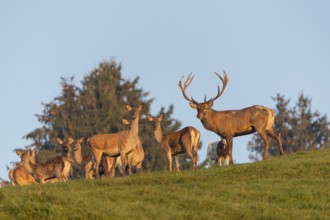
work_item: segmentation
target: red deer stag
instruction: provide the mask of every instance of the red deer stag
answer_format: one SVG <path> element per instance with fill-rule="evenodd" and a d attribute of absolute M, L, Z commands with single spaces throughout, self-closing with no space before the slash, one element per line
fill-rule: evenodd
<path fill-rule="evenodd" d="M 280 134 L 273 128 L 274 120 L 274 110 L 261 106 L 257 105 L 238 110 L 217 111 L 212 108 L 214 101 L 220 97 L 224 91 L 228 82 L 228 78 L 226 72 L 224 71 L 224 78 L 215 72 L 222 82 L 223 86 L 221 90 L 218 84 L 218 94 L 213 98 L 207 101 L 205 96 L 204 102 L 199 103 L 192 98 L 189 98 L 186 94 L 186 90 L 194 78 L 190 73 L 183 86 L 182 83 L 184 76 L 179 81 L 179 86 L 185 99 L 189 101 L 192 109 L 197 109 L 197 118 L 200 119 L 205 129 L 209 130 L 214 132 L 226 140 L 229 148 L 230 159 L 230 163 L 232 163 L 232 152 L 233 138 L 239 136 L 250 134 L 257 131 L 265 143 L 265 148 L 263 156 L 264 160 L 267 156 L 269 144 L 269 137 L 276 139 L 279 149 L 281 155 L 283 155 L 282 143 Z"/>
<path fill-rule="evenodd" d="M 95 135 L 87 140 L 91 151 L 93 155 L 93 168 L 95 172 L 98 179 L 100 177 L 99 172 L 99 167 L 101 159 L 104 154 L 108 156 L 116 157 L 120 155 L 122 163 L 122 173 L 125 174 L 126 162 L 128 154 L 134 150 L 136 146 L 136 142 L 138 138 L 138 126 L 140 115 L 140 113 L 144 106 L 143 102 L 142 104 L 137 107 L 132 107 L 128 104 L 125 104 L 125 108 L 131 113 L 132 119 L 131 126 L 129 130 L 124 130 L 116 133 L 106 134 L 99 134 Z M 131 165 L 129 161 L 129 173 L 131 170 Z"/>
<path fill-rule="evenodd" d="M 171 172 L 172 170 L 172 156 L 175 156 L 176 170 L 179 171 L 178 154 L 186 153 L 192 160 L 193 164 L 193 170 L 197 169 L 197 164 L 198 156 L 197 158 L 198 145 L 200 137 L 200 132 L 196 128 L 192 127 L 186 127 L 178 131 L 166 133 L 163 133 L 161 128 L 160 123 L 164 118 L 163 112 L 159 117 L 153 117 L 147 114 L 147 119 L 151 122 L 154 130 L 155 137 L 157 141 L 161 146 L 165 153 L 168 163 L 168 171 Z"/>

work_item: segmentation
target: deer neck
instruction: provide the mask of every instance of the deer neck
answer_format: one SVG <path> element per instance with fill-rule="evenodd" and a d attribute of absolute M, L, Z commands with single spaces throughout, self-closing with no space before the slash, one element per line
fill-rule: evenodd
<path fill-rule="evenodd" d="M 155 137 L 158 143 L 162 143 L 161 142 L 164 136 L 163 132 L 160 126 L 160 124 L 154 131 Z"/>
<path fill-rule="evenodd" d="M 37 168 L 37 165 L 32 163 L 30 160 L 28 161 L 24 161 L 23 164 L 28 173 L 32 174 L 36 172 Z"/>
<path fill-rule="evenodd" d="M 220 113 L 213 110 L 214 109 L 209 109 L 209 110 L 201 120 L 202 123 L 204 128 L 208 130 L 213 131 L 217 133 L 217 127 L 220 122 L 221 124 L 221 114 L 218 114 Z"/>
<path fill-rule="evenodd" d="M 139 120 L 139 116 L 138 116 L 132 120 L 130 129 L 129 130 L 130 135 L 133 136 L 138 136 L 139 129 L 138 126 Z"/>
<path fill-rule="evenodd" d="M 71 157 L 70 152 L 71 151 L 66 151 L 68 152 L 63 152 L 62 155 L 62 157 L 64 157 L 68 159 L 69 161 L 70 159 L 70 155 Z"/>
<path fill-rule="evenodd" d="M 79 150 L 74 151 L 74 154 L 75 160 L 79 166 L 80 164 L 81 166 L 83 159 L 83 153 L 81 148 L 77 149 Z"/>

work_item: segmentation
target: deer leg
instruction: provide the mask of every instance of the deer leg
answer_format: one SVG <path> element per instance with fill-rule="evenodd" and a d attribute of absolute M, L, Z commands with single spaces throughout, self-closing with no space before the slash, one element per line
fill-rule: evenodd
<path fill-rule="evenodd" d="M 233 137 L 227 137 L 224 139 L 226 139 L 228 147 L 229 159 L 229 164 L 233 164 L 232 150 L 233 144 Z"/>
<path fill-rule="evenodd" d="M 225 158 L 224 165 L 229 165 L 229 156 L 228 154 Z"/>
<path fill-rule="evenodd" d="M 197 168 L 197 155 L 195 154 L 192 155 L 193 169 L 196 170 Z"/>
<path fill-rule="evenodd" d="M 282 147 L 281 134 L 277 132 L 272 128 L 270 129 L 272 130 L 268 130 L 266 131 L 268 135 L 275 139 L 277 141 L 280 153 L 280 155 L 284 155 L 284 152 Z"/>
<path fill-rule="evenodd" d="M 101 159 L 102 155 L 102 153 L 96 153 L 98 154 L 94 154 L 94 158 L 95 160 L 93 164 L 93 168 L 96 178 L 100 178 L 99 169 Z"/>
<path fill-rule="evenodd" d="M 167 151 L 169 152 L 166 152 L 166 156 L 168 163 L 168 171 L 171 172 L 172 170 L 172 156 L 171 151 Z"/>
<path fill-rule="evenodd" d="M 193 170 L 196 170 L 197 168 L 197 156 L 196 152 L 192 149 L 193 150 L 188 150 L 187 148 L 187 152 L 186 152 L 191 159 L 193 164 Z"/>
<path fill-rule="evenodd" d="M 110 171 L 108 172 L 110 172 L 110 176 L 111 178 L 115 177 L 115 173 L 116 165 L 117 158 L 116 157 L 112 159 L 114 160 L 110 161 L 112 162 Z"/>
<path fill-rule="evenodd" d="M 109 176 L 109 171 L 111 168 L 111 166 L 109 162 L 109 158 L 108 156 L 104 156 L 101 160 L 101 165 L 103 168 L 103 174 L 104 178 L 108 178 Z"/>
<path fill-rule="evenodd" d="M 173 157 L 175 158 L 175 161 L 176 169 L 179 173 L 180 171 L 180 167 L 179 160 L 178 156 Z"/>
<path fill-rule="evenodd" d="M 195 160 L 195 166 L 194 164 L 195 168 L 194 167 L 195 171 L 197 168 L 198 158 L 197 151 L 194 156 Z"/>
<path fill-rule="evenodd" d="M 221 166 L 222 166 L 222 157 L 219 157 L 218 160 L 218 165 Z"/>
<path fill-rule="evenodd" d="M 64 182 L 63 178 L 60 172 L 56 172 L 55 175 L 59 183 L 60 182 Z"/>
<path fill-rule="evenodd" d="M 121 152 L 120 154 L 122 165 L 122 167 L 121 167 L 123 175 L 126 176 L 126 165 L 127 167 L 126 160 L 126 154 L 125 154 Z"/>
<path fill-rule="evenodd" d="M 87 162 L 84 166 L 84 169 L 85 179 L 93 179 L 92 163 L 92 161 Z"/>
<path fill-rule="evenodd" d="M 137 165 L 136 163 L 135 169 L 135 173 L 139 173 L 141 168 L 142 164 L 140 161 Z"/>
<path fill-rule="evenodd" d="M 191 159 L 193 164 L 193 170 L 196 170 L 197 168 L 197 164 L 198 158 L 197 154 L 198 148 L 198 142 L 199 138 L 194 137 L 190 137 L 193 139 L 190 142 L 190 143 L 185 144 L 186 148 L 185 146 L 186 152 Z"/>
<path fill-rule="evenodd" d="M 132 173 L 132 152 L 127 155 L 128 161 L 128 172 L 130 176 Z"/>
<path fill-rule="evenodd" d="M 258 132 L 260 136 L 263 140 L 265 144 L 265 147 L 263 156 L 263 160 L 265 160 L 267 156 L 268 152 L 269 144 L 270 141 L 266 131 L 258 131 Z"/>

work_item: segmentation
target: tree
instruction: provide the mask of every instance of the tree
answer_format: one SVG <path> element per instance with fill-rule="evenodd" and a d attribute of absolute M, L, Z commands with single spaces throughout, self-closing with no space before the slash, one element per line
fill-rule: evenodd
<path fill-rule="evenodd" d="M 78 138 L 83 137 L 86 139 L 94 135 L 101 133 L 111 133 L 126 129 L 121 120 L 129 115 L 124 109 L 124 103 L 129 103 L 136 106 L 143 102 L 145 103 L 139 125 L 139 133 L 141 141 L 145 151 L 145 158 L 143 164 L 143 169 L 147 171 L 162 170 L 166 169 L 166 160 L 155 139 L 152 128 L 143 115 L 149 112 L 153 99 L 147 99 L 149 93 L 144 91 L 138 87 L 139 76 L 132 80 L 126 80 L 122 78 L 121 66 L 114 61 L 102 63 L 94 70 L 83 79 L 81 89 L 74 84 L 74 77 L 66 79 L 61 77 L 62 94 L 47 104 L 43 104 L 44 108 L 43 113 L 35 115 L 42 126 L 27 134 L 26 138 L 33 141 L 30 147 L 35 147 L 42 152 L 38 159 L 43 160 L 59 153 L 60 149 L 57 147 L 56 138 L 64 139 L 69 137 Z M 167 130 L 176 130 L 181 126 L 178 120 L 171 118 L 174 107 L 170 105 L 166 111 L 163 106 L 159 112 L 164 112 L 167 116 L 163 126 Z M 81 175 L 81 171 L 75 169 L 75 176 Z M 88 153 L 87 143 L 85 143 L 84 152 Z"/>
<path fill-rule="evenodd" d="M 283 146 L 284 151 L 288 153 L 311 149 L 317 149 L 330 144 L 330 136 L 329 123 L 325 114 L 323 116 L 318 112 L 312 112 L 311 105 L 312 100 L 303 94 L 299 95 L 296 105 L 292 107 L 289 106 L 290 100 L 285 99 L 283 95 L 278 94 L 272 98 L 276 103 L 275 129 L 281 133 Z M 263 153 L 264 149 L 264 143 L 260 137 L 256 134 L 254 134 L 251 141 L 248 142 L 248 149 L 250 152 L 250 160 L 258 160 Z M 277 143 L 271 142 L 269 149 L 269 155 L 278 155 L 276 144 Z"/>

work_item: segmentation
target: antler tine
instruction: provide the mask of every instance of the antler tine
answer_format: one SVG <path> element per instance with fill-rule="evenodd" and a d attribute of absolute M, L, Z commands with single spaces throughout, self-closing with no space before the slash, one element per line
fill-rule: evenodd
<path fill-rule="evenodd" d="M 183 87 L 182 84 L 182 82 L 184 78 L 184 76 L 182 76 L 178 84 L 180 88 L 185 99 L 191 102 L 197 103 L 196 102 L 192 97 L 190 98 L 187 96 L 185 91 L 187 88 L 191 83 L 194 78 L 194 74 L 193 76 L 191 76 L 192 74 L 191 72 L 188 76 L 188 77 L 184 83 Z"/>
<path fill-rule="evenodd" d="M 223 85 L 222 89 L 221 90 L 220 92 L 220 85 L 218 85 L 218 93 L 216 97 L 210 99 L 213 101 L 220 97 L 224 91 L 226 87 L 229 80 L 227 75 L 225 71 L 226 70 L 223 70 L 224 76 L 225 77 L 219 76 L 221 75 L 216 72 L 214 72 L 220 79 L 222 81 Z"/>
<path fill-rule="evenodd" d="M 191 83 L 194 78 L 194 74 L 192 77 L 191 74 L 192 76 L 192 71 L 188 76 L 188 77 L 185 82 L 183 88 L 184 89 L 186 89 Z M 180 89 L 181 87 L 182 89 L 182 81 L 184 77 L 185 76 L 182 76 L 179 82 Z"/>

